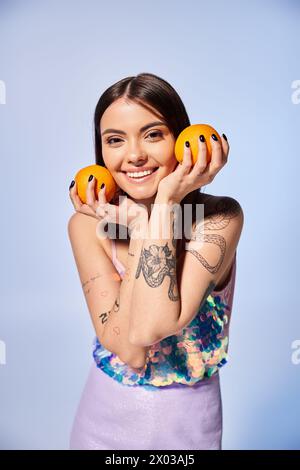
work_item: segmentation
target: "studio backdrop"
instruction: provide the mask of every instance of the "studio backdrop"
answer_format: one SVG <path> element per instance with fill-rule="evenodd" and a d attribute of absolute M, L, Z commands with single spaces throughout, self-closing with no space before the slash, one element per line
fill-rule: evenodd
<path fill-rule="evenodd" d="M 300 373 L 299 256 L 299 209 L 300 41 L 299 37 L 300 3 L 295 0 L 236 1 L 157 0 L 147 1 L 67 1 L 1 0 L 0 5 L 0 146 L 2 174 L 1 235 L 0 396 L 0 449 L 67 449 L 72 421 L 92 359 L 93 329 L 75 265 L 67 230 L 68 221 L 74 210 L 69 198 L 68 187 L 78 169 L 94 163 L 93 113 L 99 97 L 108 86 L 125 77 L 145 72 L 156 74 L 171 83 L 185 104 L 191 123 L 210 123 L 230 140 L 230 153 L 227 165 L 203 192 L 232 197 L 239 201 L 244 211 L 244 228 L 238 248 L 235 294 L 230 329 L 229 362 L 220 372 L 223 402 L 223 449 L 300 449 L 299 408 Z"/>

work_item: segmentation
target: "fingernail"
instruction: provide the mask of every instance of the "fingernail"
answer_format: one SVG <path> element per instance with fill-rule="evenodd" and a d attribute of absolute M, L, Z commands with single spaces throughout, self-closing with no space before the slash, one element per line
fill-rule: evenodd
<path fill-rule="evenodd" d="M 216 135 L 214 134 L 212 134 L 212 139 L 216 141 L 218 141 L 218 139 Z"/>
<path fill-rule="evenodd" d="M 73 179 L 69 187 L 69 190 L 74 186 L 75 182 Z"/>
<path fill-rule="evenodd" d="M 200 137 L 199 136 L 201 142 L 205 142 L 205 138 L 204 135 L 201 134 Z"/>
<path fill-rule="evenodd" d="M 228 140 L 225 134 L 223 133 L 222 135 L 225 140 L 228 141 Z"/>
<path fill-rule="evenodd" d="M 105 185 L 103 182 L 101 185 L 101 189 L 103 189 Z"/>
<path fill-rule="evenodd" d="M 93 175 L 90 175 L 88 180 L 89 182 L 93 179 Z"/>
<path fill-rule="evenodd" d="M 191 146 L 190 145 L 189 141 L 185 141 L 185 146 L 187 147 Z"/>

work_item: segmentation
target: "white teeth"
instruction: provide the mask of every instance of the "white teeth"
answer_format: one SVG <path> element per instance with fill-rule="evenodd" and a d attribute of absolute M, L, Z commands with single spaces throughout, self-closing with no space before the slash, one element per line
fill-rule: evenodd
<path fill-rule="evenodd" d="M 140 172 L 136 172 L 130 173 L 132 172 L 127 172 L 127 175 L 130 177 L 140 177 L 144 176 L 149 175 L 154 172 L 154 168 L 153 170 L 151 170 Z"/>

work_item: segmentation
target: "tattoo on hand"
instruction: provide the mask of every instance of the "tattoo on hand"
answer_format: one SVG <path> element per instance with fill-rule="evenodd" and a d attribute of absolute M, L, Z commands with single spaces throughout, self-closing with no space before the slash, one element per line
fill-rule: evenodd
<path fill-rule="evenodd" d="M 175 301 L 179 300 L 176 273 L 176 259 L 172 251 L 168 246 L 168 241 L 164 246 L 152 245 L 147 249 L 143 248 L 139 261 L 135 277 L 137 280 L 142 272 L 147 283 L 150 287 L 155 288 L 161 285 L 166 275 L 170 277 L 170 285 L 168 291 L 169 300 Z"/>

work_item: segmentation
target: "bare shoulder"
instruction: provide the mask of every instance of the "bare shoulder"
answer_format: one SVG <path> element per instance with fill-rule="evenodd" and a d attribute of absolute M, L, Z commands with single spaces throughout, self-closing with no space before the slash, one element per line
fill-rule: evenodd
<path fill-rule="evenodd" d="M 69 239 L 73 239 L 77 238 L 82 240 L 82 242 L 85 240 L 90 240 L 94 239 L 96 243 L 100 241 L 99 240 L 96 235 L 96 230 L 98 221 L 95 217 L 88 216 L 79 212 L 75 212 L 68 220 L 68 229 Z"/>
<path fill-rule="evenodd" d="M 97 235 L 97 225 L 99 221 L 95 218 L 91 216 L 88 216 L 79 212 L 75 212 L 70 218 L 68 222 L 68 231 L 69 237 L 73 245 L 78 244 L 86 244 L 86 246 L 91 243 L 100 248 L 100 250 L 105 252 L 108 258 L 112 259 L 111 247 L 111 243 L 109 238 L 102 238 Z"/>
<path fill-rule="evenodd" d="M 90 226 L 92 226 L 96 227 L 98 220 L 91 216 L 88 216 L 79 212 L 74 212 L 71 216 L 68 221 L 68 229 L 69 227 L 74 228 L 72 227 L 78 228 Z"/>
<path fill-rule="evenodd" d="M 219 196 L 208 194 L 202 193 L 200 192 L 196 201 L 196 203 L 200 203 L 204 204 L 204 219 L 205 221 L 214 219 L 215 220 L 221 217 L 229 219 L 237 218 L 243 221 L 243 212 L 242 208 L 240 204 L 235 198 L 228 196 Z M 194 225 L 197 223 L 195 221 Z"/>

